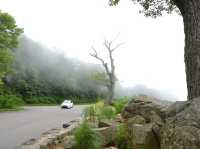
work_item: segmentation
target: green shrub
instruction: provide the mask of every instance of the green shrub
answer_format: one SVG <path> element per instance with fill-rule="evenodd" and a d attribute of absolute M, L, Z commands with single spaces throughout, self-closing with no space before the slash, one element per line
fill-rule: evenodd
<path fill-rule="evenodd" d="M 12 109 L 17 108 L 23 105 L 24 101 L 23 103 L 23 100 L 15 95 L 0 95 L 0 108 L 3 109 Z"/>
<path fill-rule="evenodd" d="M 26 98 L 25 101 L 27 104 L 54 104 L 58 103 L 58 97 L 55 97 L 51 96 L 53 97 L 45 96 L 32 96 L 34 97 Z"/>
<path fill-rule="evenodd" d="M 96 99 L 82 97 L 72 96 L 68 98 L 70 99 L 76 104 L 89 104 L 87 103 L 93 104 L 97 102 L 103 100 L 99 97 L 95 98 Z"/>
<path fill-rule="evenodd" d="M 65 99 L 69 99 L 73 101 L 74 104 L 83 104 L 94 103 L 102 99 L 99 98 L 95 99 L 80 98 L 80 97 L 73 96 L 67 97 L 51 96 L 32 96 L 30 97 L 25 97 L 24 100 L 27 104 L 58 104 L 62 103 Z"/>
<path fill-rule="evenodd" d="M 76 145 L 77 149 L 100 149 L 101 147 L 100 135 L 97 132 L 90 128 L 90 126 L 85 122 L 84 122 L 75 130 L 74 135 L 76 143 Z"/>
<path fill-rule="evenodd" d="M 91 122 L 95 123 L 96 122 L 98 123 L 102 117 L 102 110 L 104 107 L 104 102 L 100 101 L 100 102 L 95 103 L 97 104 L 93 104 L 86 108 L 84 113 L 84 117 L 85 119 L 90 121 Z"/>
<path fill-rule="evenodd" d="M 112 106 L 105 106 L 101 109 L 101 113 L 100 118 L 103 119 L 111 119 L 115 117 L 116 115 L 116 111 L 114 107 Z"/>
<path fill-rule="evenodd" d="M 116 115 L 116 111 L 114 107 L 112 106 L 105 105 L 104 102 L 100 101 L 101 102 L 97 102 L 97 103 L 90 106 L 85 109 L 84 117 L 88 120 L 92 121 L 92 122 L 96 121 L 96 118 L 99 122 L 102 119 L 111 119 L 115 117 Z"/>
<path fill-rule="evenodd" d="M 128 133 L 127 128 L 125 124 L 122 124 L 118 125 L 117 129 L 116 144 L 118 148 L 119 149 L 131 149 L 130 144 L 128 140 L 129 140 L 128 137 Z"/>
<path fill-rule="evenodd" d="M 95 106 L 93 105 L 92 105 L 88 107 L 84 110 L 84 118 L 92 122 L 95 122 L 96 120 L 97 114 L 95 110 Z"/>
<path fill-rule="evenodd" d="M 123 110 L 125 106 L 129 101 L 129 99 L 127 98 L 121 98 L 123 99 L 118 99 L 114 101 L 113 105 L 115 108 L 117 113 L 121 113 Z"/>

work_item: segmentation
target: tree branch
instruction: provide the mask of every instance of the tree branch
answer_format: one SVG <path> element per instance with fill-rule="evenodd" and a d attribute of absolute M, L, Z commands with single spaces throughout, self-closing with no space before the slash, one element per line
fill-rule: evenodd
<path fill-rule="evenodd" d="M 120 43 L 118 44 L 113 48 L 112 47 L 112 52 L 118 48 L 125 43 Z"/>
<path fill-rule="evenodd" d="M 92 48 L 94 52 L 95 53 L 90 53 L 91 56 L 99 60 L 99 62 L 100 60 L 108 76 L 111 76 L 109 74 L 110 72 L 106 62 L 101 58 L 99 57 L 97 52 L 95 48 L 93 46 Z"/>

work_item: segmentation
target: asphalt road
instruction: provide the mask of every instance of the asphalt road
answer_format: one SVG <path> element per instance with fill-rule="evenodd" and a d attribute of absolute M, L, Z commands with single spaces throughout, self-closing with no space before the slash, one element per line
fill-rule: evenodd
<path fill-rule="evenodd" d="M 36 138 L 40 136 L 41 134 L 42 133 L 47 131 L 53 128 L 58 128 L 62 127 L 62 124 L 78 118 L 81 117 L 84 107 L 85 106 L 75 106 L 71 109 L 62 109 L 61 110 L 59 106 L 42 106 L 38 107 L 26 107 L 24 111 L 14 112 L 10 112 L 0 113 L 0 149 L 15 149 L 17 145 L 18 145 L 32 138 Z"/>

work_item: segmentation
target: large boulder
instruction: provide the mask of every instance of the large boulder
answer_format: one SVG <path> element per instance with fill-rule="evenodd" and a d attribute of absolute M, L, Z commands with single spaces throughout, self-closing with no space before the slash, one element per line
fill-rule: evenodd
<path fill-rule="evenodd" d="M 135 99 L 134 99 L 126 106 L 125 107 L 122 113 L 122 117 L 125 119 L 128 119 L 137 115 L 144 117 L 147 123 L 151 123 L 153 119 L 152 118 L 152 112 L 154 116 L 156 115 L 162 119 L 166 118 L 165 117 L 165 106 L 159 104 L 154 102 L 154 99 L 149 97 L 144 96 L 140 96 Z"/>
<path fill-rule="evenodd" d="M 159 141 L 157 139 L 156 135 L 153 131 L 153 125 L 151 124 L 143 124 L 145 125 L 137 124 L 133 124 L 131 128 L 130 126 L 128 129 L 130 137 L 131 135 L 131 140 L 130 140 L 132 148 L 133 149 L 159 149 L 160 147 Z"/>
<path fill-rule="evenodd" d="M 200 98 L 197 98 L 190 101 L 176 103 L 170 107 L 168 109 L 168 117 L 165 124 L 162 129 L 161 142 L 161 148 L 164 149 L 200 149 Z"/>
<path fill-rule="evenodd" d="M 157 149 L 200 149 L 200 97 L 189 101 L 179 101 L 169 106 L 160 105 L 152 100 L 150 100 L 146 97 L 144 98 L 137 98 L 129 103 L 124 109 L 122 115 L 125 120 L 128 127 L 128 130 L 133 149 L 141 148 L 144 149 L 149 149 L 153 148 Z M 154 144 L 150 144 L 151 141 Z"/>
<path fill-rule="evenodd" d="M 113 125 L 114 126 L 106 127 L 98 128 L 94 128 L 94 130 L 98 132 L 100 134 L 102 146 L 106 146 L 115 142 L 117 134 L 117 126 Z"/>
<path fill-rule="evenodd" d="M 127 125 L 131 127 L 130 125 L 135 124 L 145 124 L 146 123 L 145 119 L 141 116 L 139 115 L 137 115 L 133 117 L 128 119 L 126 122 Z"/>
<path fill-rule="evenodd" d="M 122 116 L 125 120 L 130 138 L 129 139 L 132 145 L 132 148 L 135 149 L 141 148 L 142 149 L 158 149 L 160 148 L 161 134 L 161 129 L 164 124 L 164 120 L 166 116 L 165 111 L 166 107 L 160 104 L 157 103 L 159 102 L 154 102 L 153 98 L 151 98 L 144 96 L 140 96 L 133 100 L 125 107 L 123 113 L 122 111 Z"/>

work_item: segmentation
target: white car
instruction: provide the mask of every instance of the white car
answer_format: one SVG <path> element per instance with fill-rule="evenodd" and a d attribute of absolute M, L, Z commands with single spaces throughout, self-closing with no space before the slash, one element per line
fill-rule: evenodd
<path fill-rule="evenodd" d="M 68 109 L 73 107 L 73 102 L 70 100 L 64 100 L 61 105 L 61 108 L 67 108 Z"/>

